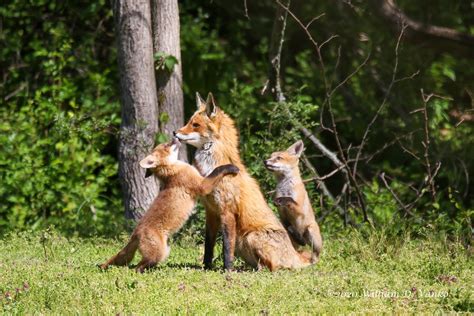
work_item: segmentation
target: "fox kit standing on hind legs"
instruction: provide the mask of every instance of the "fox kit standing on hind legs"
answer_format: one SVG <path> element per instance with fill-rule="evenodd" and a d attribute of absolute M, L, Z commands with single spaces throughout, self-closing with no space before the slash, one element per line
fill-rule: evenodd
<path fill-rule="evenodd" d="M 315 216 L 306 190 L 300 175 L 298 164 L 300 156 L 304 149 L 303 143 L 301 140 L 290 146 L 286 151 L 276 152 L 272 153 L 271 158 L 265 161 L 265 167 L 274 173 L 277 179 L 277 186 L 274 201 L 278 208 L 281 220 L 288 232 L 293 242 L 302 245 L 311 245 L 313 250 L 312 259 L 313 264 L 317 262 L 322 249 L 322 240 L 319 227 L 315 219 Z"/>
<path fill-rule="evenodd" d="M 194 164 L 201 174 L 205 176 L 211 172 L 215 166 L 232 163 L 240 169 L 239 174 L 232 178 L 228 177 L 222 180 L 216 187 L 211 194 L 201 199 L 206 209 L 206 225 L 204 263 L 206 268 L 211 268 L 213 259 L 213 251 L 218 231 L 222 226 L 224 258 L 224 269 L 231 269 L 235 253 L 239 254 L 247 263 L 256 268 L 268 267 L 272 271 L 284 268 L 291 269 L 309 266 L 310 260 L 306 253 L 298 253 L 294 248 L 286 230 L 267 204 L 257 182 L 247 171 L 240 158 L 238 132 L 233 121 L 224 111 L 217 107 L 210 93 L 206 102 L 197 94 L 196 99 L 198 108 L 185 126 L 174 133 L 180 140 L 197 148 Z"/>
<path fill-rule="evenodd" d="M 179 141 L 175 138 L 172 142 L 157 146 L 152 153 L 140 162 L 140 166 L 153 172 L 161 181 L 160 192 L 148 210 L 140 220 L 132 235 L 128 244 L 116 255 L 100 266 L 103 270 L 110 265 L 120 266 L 129 264 L 132 260 L 137 249 L 142 254 L 142 259 L 136 269 L 139 273 L 166 259 L 170 251 L 167 241 L 170 236 L 182 227 L 191 214 L 198 197 L 209 194 L 223 177 L 230 174 L 237 174 L 239 170 L 236 166 L 230 164 L 217 167 L 206 177 L 202 177 L 194 167 L 184 162 L 178 160 Z"/>

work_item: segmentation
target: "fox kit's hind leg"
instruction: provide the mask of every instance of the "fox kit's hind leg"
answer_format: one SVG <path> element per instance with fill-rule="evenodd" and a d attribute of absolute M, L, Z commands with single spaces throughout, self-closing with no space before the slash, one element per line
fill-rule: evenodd
<path fill-rule="evenodd" d="M 142 273 L 147 269 L 152 268 L 160 262 L 164 261 L 168 256 L 170 252 L 170 248 L 167 244 L 167 235 L 155 234 L 149 233 L 141 239 L 141 242 L 139 246 L 139 250 L 142 256 L 142 260 L 138 264 L 135 271 Z"/>
<path fill-rule="evenodd" d="M 319 261 L 319 257 L 322 250 L 322 240 L 318 224 L 316 222 L 315 225 L 311 225 L 307 227 L 305 231 L 303 236 L 306 242 L 306 244 L 311 245 L 313 252 L 312 251 L 311 261 L 312 263 L 316 263 Z"/>
<path fill-rule="evenodd" d="M 302 246 L 306 244 L 305 238 L 301 235 L 295 227 L 291 226 L 290 222 L 285 216 L 281 216 L 281 221 L 288 233 L 292 242 L 295 247 Z M 287 214 L 289 213 L 294 214 L 297 207 L 296 201 L 291 197 L 279 197 L 274 200 L 275 205 L 279 208 L 281 214 Z"/>
<path fill-rule="evenodd" d="M 121 266 L 129 264 L 132 261 L 136 251 L 138 247 L 139 241 L 137 236 L 133 234 L 128 244 L 116 255 L 111 258 L 105 263 L 101 265 L 100 266 L 101 269 L 105 269 L 109 266 L 112 265 Z"/>

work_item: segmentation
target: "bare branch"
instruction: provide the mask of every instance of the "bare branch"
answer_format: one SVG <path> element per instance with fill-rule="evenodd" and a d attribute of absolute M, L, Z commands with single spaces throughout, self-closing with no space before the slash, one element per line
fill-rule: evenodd
<path fill-rule="evenodd" d="M 284 34 L 285 34 L 288 11 L 284 9 L 290 7 L 291 0 L 286 0 L 286 7 L 278 6 L 277 8 L 273 26 L 270 46 L 269 51 L 269 58 L 271 66 L 269 73 L 269 80 L 268 85 L 272 94 L 277 102 L 285 102 L 286 100 L 281 88 L 280 77 L 281 54 L 284 41 Z"/>
<path fill-rule="evenodd" d="M 331 103 L 331 97 L 330 86 L 326 74 L 324 61 L 321 52 L 321 47 L 313 37 L 306 26 L 301 21 L 288 7 L 282 4 L 279 0 L 275 0 L 295 21 L 303 30 L 314 47 L 320 66 L 326 94 L 326 99 L 321 110 L 324 111 L 324 104 L 328 105 L 332 126 L 331 126 L 338 149 L 340 157 L 340 161 L 335 154 L 332 154 L 328 151 L 314 136 L 312 142 L 320 149 L 326 149 L 325 155 L 330 156 L 332 161 L 339 167 L 342 163 L 345 167 L 344 173 L 348 182 L 354 187 L 357 198 L 362 211 L 365 222 L 369 222 L 368 216 L 363 196 L 357 184 L 357 181 L 355 177 L 351 172 L 351 170 L 347 163 L 338 134 L 336 126 L 336 122 L 334 116 Z M 309 137 L 310 132 L 304 129 L 300 125 L 300 131 Z M 324 124 L 320 124 L 323 128 Z"/>
<path fill-rule="evenodd" d="M 250 19 L 248 13 L 247 0 L 243 0 L 244 4 L 244 14 L 247 19 Z"/>
<path fill-rule="evenodd" d="M 398 64 L 399 60 L 398 56 L 399 48 L 403 34 L 406 26 L 403 26 L 400 32 L 395 49 L 395 60 L 393 69 L 392 74 L 392 78 L 383 100 L 372 119 L 369 123 L 366 129 L 362 138 L 361 144 L 356 155 L 355 161 L 352 174 L 355 175 L 357 171 L 357 167 L 359 159 L 371 128 L 377 119 L 383 109 L 384 108 L 395 82 L 398 69 Z"/>
<path fill-rule="evenodd" d="M 314 177 L 309 179 L 306 179 L 302 182 L 309 182 L 315 180 L 320 181 L 325 180 L 331 177 L 337 173 L 338 172 L 342 170 L 342 169 L 346 166 L 342 165 L 341 166 L 334 170 L 324 176 L 321 177 L 317 176 Z"/>
<path fill-rule="evenodd" d="M 371 0 L 370 2 L 375 11 L 386 21 L 390 24 L 391 28 L 398 31 L 401 24 L 406 26 L 406 38 L 415 43 L 421 43 L 431 49 L 441 52 L 447 52 L 454 55 L 463 57 L 474 58 L 474 36 L 465 33 L 461 33 L 453 29 L 425 24 L 414 20 L 409 17 L 397 7 L 394 0 Z"/>
<path fill-rule="evenodd" d="M 304 154 L 303 155 L 303 161 L 306 166 L 315 176 L 312 180 L 315 181 L 317 186 L 322 190 L 323 194 L 327 197 L 333 202 L 333 206 L 332 210 L 337 209 L 341 216 L 347 217 L 345 214 L 347 213 L 347 209 L 343 208 L 339 205 L 340 199 L 336 200 L 329 190 L 327 188 L 324 182 L 323 181 L 318 179 L 319 175 L 316 169 L 315 168 Z M 340 194 L 344 194 L 346 190 L 342 190 Z"/>
<path fill-rule="evenodd" d="M 414 216 L 413 215 L 407 207 L 407 206 L 403 204 L 403 203 L 400 199 L 391 188 L 388 184 L 385 178 L 385 174 L 383 171 L 380 175 L 380 177 L 382 181 L 387 189 L 391 194 L 396 201 L 403 209 L 405 211 L 405 215 L 408 214 L 412 216 Z"/>
<path fill-rule="evenodd" d="M 426 95 L 421 88 L 421 94 L 423 101 L 423 110 L 424 132 L 424 140 L 423 144 L 424 148 L 424 155 L 425 163 L 428 179 L 428 183 L 430 188 L 431 196 L 433 202 L 435 201 L 436 191 L 434 180 L 431 169 L 431 163 L 429 155 L 430 145 L 429 124 L 427 104 L 431 98 L 436 95 L 432 94 Z"/>
<path fill-rule="evenodd" d="M 344 166 L 343 165 L 343 164 L 338 158 L 336 154 L 331 151 L 313 134 L 306 128 L 304 127 L 300 127 L 299 129 L 303 134 L 306 137 L 313 143 L 316 147 L 317 148 L 338 167 Z"/>

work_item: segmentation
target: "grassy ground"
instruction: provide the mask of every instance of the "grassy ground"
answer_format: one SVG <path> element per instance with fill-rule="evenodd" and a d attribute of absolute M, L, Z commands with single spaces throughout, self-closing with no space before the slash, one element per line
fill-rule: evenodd
<path fill-rule="evenodd" d="M 408 235 L 404 238 L 387 240 L 382 233 L 374 233 L 371 237 L 365 238 L 354 232 L 338 238 L 326 238 L 325 249 L 321 262 L 316 266 L 299 271 L 284 271 L 273 273 L 266 271 L 257 272 L 247 269 L 239 262 L 241 272 L 203 271 L 200 267 L 203 247 L 190 244 L 184 246 L 173 245 L 170 259 L 157 269 L 141 275 L 127 268 L 113 268 L 105 272 L 99 271 L 95 266 L 117 252 L 125 240 L 65 238 L 55 234 L 29 234 L 25 233 L 10 235 L 0 240 L 0 312 L 16 314 L 74 314 L 78 313 L 101 314 L 199 313 L 272 314 L 295 313 L 401 312 L 474 311 L 474 291 L 473 260 L 459 243 L 429 240 L 411 240 Z"/>

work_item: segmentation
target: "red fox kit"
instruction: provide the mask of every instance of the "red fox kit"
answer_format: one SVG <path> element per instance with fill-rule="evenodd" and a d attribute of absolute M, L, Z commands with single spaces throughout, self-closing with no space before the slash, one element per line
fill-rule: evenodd
<path fill-rule="evenodd" d="M 304 149 L 303 143 L 301 140 L 290 146 L 286 151 L 276 152 L 272 153 L 271 158 L 265 161 L 266 168 L 274 173 L 277 179 L 277 186 L 275 196 L 275 203 L 278 208 L 281 220 L 295 243 L 302 245 L 311 245 L 313 250 L 312 259 L 313 263 L 317 262 L 322 249 L 322 240 L 319 227 L 315 219 L 315 216 L 306 190 L 300 175 L 298 164 L 300 156 Z"/>
<path fill-rule="evenodd" d="M 216 166 L 230 163 L 236 165 L 240 171 L 237 176 L 223 179 L 216 187 L 211 194 L 202 199 L 206 210 L 206 227 L 204 265 L 208 268 L 212 267 L 213 251 L 218 231 L 222 228 L 224 245 L 224 269 L 231 269 L 235 251 L 241 255 L 246 262 L 256 268 L 267 267 L 272 271 L 282 268 L 301 268 L 309 265 L 309 258 L 295 250 L 285 229 L 267 204 L 257 182 L 251 177 L 240 159 L 238 133 L 233 121 L 229 116 L 216 106 L 211 94 L 205 103 L 197 94 L 197 101 L 198 109 L 185 126 L 174 133 L 180 140 L 197 148 L 194 164 L 203 176 L 208 175 Z"/>
<path fill-rule="evenodd" d="M 177 159 L 180 145 L 179 140 L 175 139 L 173 141 L 156 147 L 152 153 L 140 162 L 140 166 L 152 171 L 161 180 L 160 192 L 148 210 L 140 220 L 127 245 L 116 255 L 100 266 L 103 270 L 110 265 L 120 266 L 129 264 L 132 260 L 137 249 L 142 254 L 142 259 L 136 267 L 137 272 L 141 272 L 165 260 L 169 254 L 170 248 L 167 243 L 168 237 L 181 228 L 191 214 L 198 197 L 209 194 L 220 180 L 226 175 L 238 173 L 238 168 L 229 164 L 215 168 L 207 177 L 203 178 L 194 167 Z"/>

